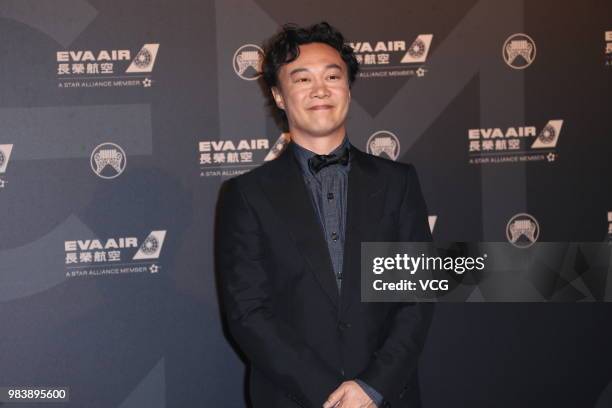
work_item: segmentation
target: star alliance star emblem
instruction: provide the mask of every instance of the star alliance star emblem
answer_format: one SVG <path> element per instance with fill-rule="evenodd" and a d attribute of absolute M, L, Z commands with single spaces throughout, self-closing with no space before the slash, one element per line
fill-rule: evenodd
<path fill-rule="evenodd" d="M 154 274 L 159 272 L 159 266 L 155 264 L 151 264 L 149 268 L 150 273 Z"/>
<path fill-rule="evenodd" d="M 421 67 L 416 70 L 416 73 L 418 77 L 423 77 L 427 71 L 428 70 L 426 70 L 422 67 Z"/>
<path fill-rule="evenodd" d="M 142 81 L 143 87 L 151 87 L 152 83 L 152 81 L 148 78 L 146 78 Z"/>
<path fill-rule="evenodd" d="M 548 161 L 551 162 L 555 161 L 556 157 L 556 155 L 555 154 L 551 152 L 552 153 L 548 153 L 547 158 Z"/>

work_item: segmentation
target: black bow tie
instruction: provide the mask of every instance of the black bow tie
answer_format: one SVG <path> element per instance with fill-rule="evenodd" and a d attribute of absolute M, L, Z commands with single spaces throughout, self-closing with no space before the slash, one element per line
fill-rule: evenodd
<path fill-rule="evenodd" d="M 310 170 L 315 174 L 325 167 L 335 164 L 347 165 L 349 160 L 349 148 L 345 148 L 343 151 L 337 154 L 325 155 L 315 155 L 308 159 L 308 165 Z"/>

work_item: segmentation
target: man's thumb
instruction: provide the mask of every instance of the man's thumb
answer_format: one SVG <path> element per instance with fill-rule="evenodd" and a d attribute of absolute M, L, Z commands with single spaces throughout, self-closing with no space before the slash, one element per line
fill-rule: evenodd
<path fill-rule="evenodd" d="M 330 395 L 323 405 L 323 408 L 333 408 L 342 398 L 345 392 L 345 390 L 344 386 L 341 386 L 331 394 Z"/>

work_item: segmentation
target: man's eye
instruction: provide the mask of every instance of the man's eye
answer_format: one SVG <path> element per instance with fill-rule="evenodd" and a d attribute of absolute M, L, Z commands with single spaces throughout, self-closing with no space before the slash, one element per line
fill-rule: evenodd
<path fill-rule="evenodd" d="M 338 74 L 331 74 L 329 77 L 329 79 L 334 80 L 342 79 L 340 78 L 342 77 Z"/>
<path fill-rule="evenodd" d="M 309 79 L 307 78 L 298 78 L 294 81 L 297 83 L 304 83 L 309 81 Z"/>

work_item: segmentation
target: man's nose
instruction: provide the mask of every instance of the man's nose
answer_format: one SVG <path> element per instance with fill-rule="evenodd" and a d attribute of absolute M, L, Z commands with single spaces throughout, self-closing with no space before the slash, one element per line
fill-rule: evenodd
<path fill-rule="evenodd" d="M 313 87 L 311 93 L 311 97 L 322 98 L 328 97 L 330 94 L 329 90 L 325 81 L 321 80 L 315 80 L 313 84 Z"/>

